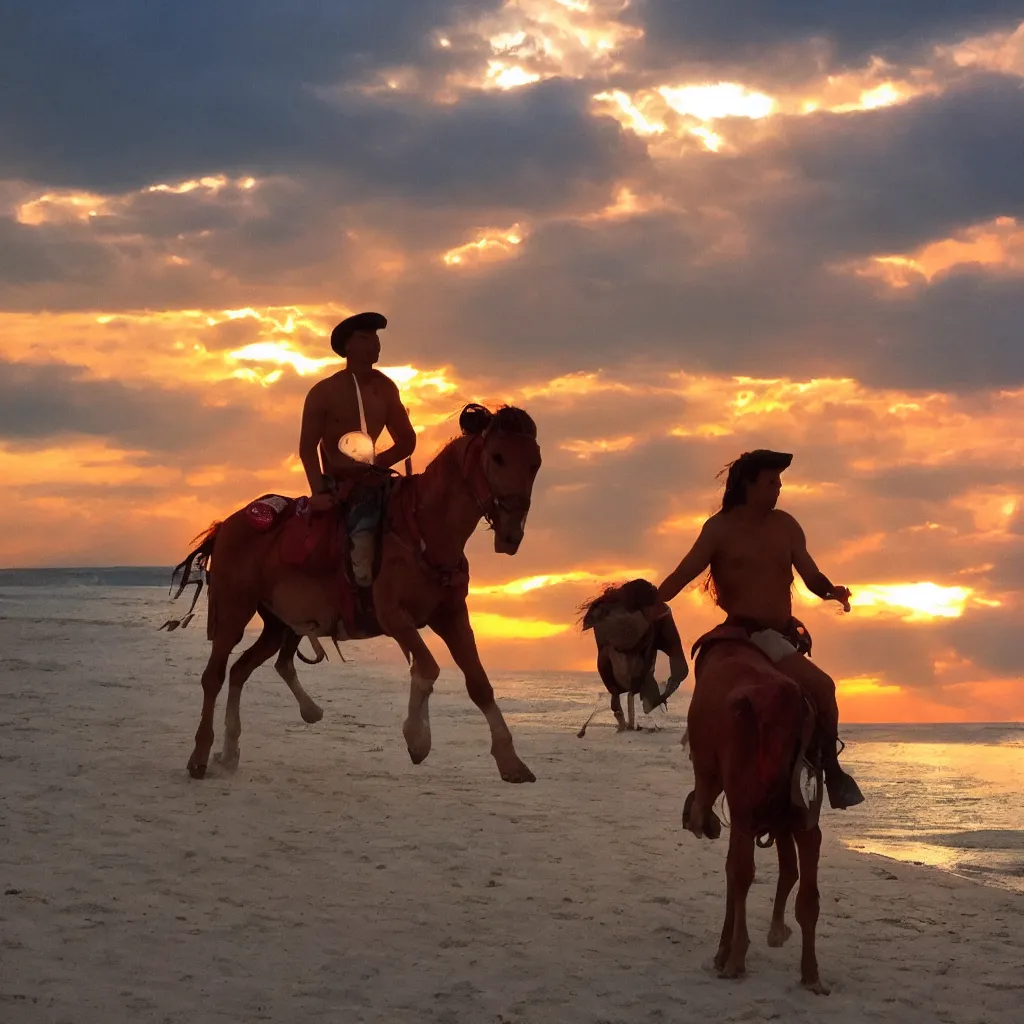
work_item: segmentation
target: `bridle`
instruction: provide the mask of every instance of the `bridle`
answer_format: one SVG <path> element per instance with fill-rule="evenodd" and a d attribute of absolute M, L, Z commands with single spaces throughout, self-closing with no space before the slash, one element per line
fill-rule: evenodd
<path fill-rule="evenodd" d="M 520 503 L 523 507 L 522 521 L 524 525 L 530 504 L 519 495 L 501 495 L 494 492 L 483 465 L 483 454 L 487 439 L 492 429 L 489 425 L 483 432 L 472 437 L 466 446 L 461 459 L 461 472 L 482 517 L 492 531 L 496 529 L 496 519 L 501 512 L 512 514 L 518 511 L 516 505 Z"/>

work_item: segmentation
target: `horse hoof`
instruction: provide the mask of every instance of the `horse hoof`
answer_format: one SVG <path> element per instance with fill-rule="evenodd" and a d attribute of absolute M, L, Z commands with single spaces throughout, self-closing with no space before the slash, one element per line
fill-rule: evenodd
<path fill-rule="evenodd" d="M 500 769 L 501 777 L 503 781 L 514 784 L 531 783 L 536 782 L 536 776 L 524 763 L 520 762 L 513 768 Z"/>
<path fill-rule="evenodd" d="M 812 981 L 802 981 L 801 983 L 804 988 L 817 995 L 828 996 L 831 990 L 821 982 L 820 978 Z"/>
<path fill-rule="evenodd" d="M 744 967 L 739 965 L 731 964 L 727 963 L 719 972 L 719 978 L 726 980 L 737 980 L 744 974 Z"/>
<path fill-rule="evenodd" d="M 722 829 L 722 822 L 714 810 L 709 810 L 709 818 L 704 827 L 704 836 L 712 841 L 720 838 Z"/>
<path fill-rule="evenodd" d="M 194 779 L 204 779 L 208 765 L 195 763 L 190 761 L 188 765 L 188 771 L 190 776 Z"/>
<path fill-rule="evenodd" d="M 417 765 L 423 762 L 429 754 L 431 747 L 431 738 L 429 730 L 419 725 L 406 722 L 403 726 L 403 734 L 405 738 L 409 755 L 413 764 Z"/>
<path fill-rule="evenodd" d="M 783 946 L 792 934 L 792 929 L 787 925 L 783 924 L 780 926 L 771 926 L 768 933 L 767 939 L 767 943 L 769 947 L 777 948 Z"/>
<path fill-rule="evenodd" d="M 300 708 L 300 713 L 303 721 L 309 724 L 317 724 L 323 717 L 323 711 L 316 703 Z"/>
<path fill-rule="evenodd" d="M 227 774 L 232 774 L 237 770 L 240 760 L 240 751 L 236 751 L 233 755 L 226 755 L 222 752 L 218 752 L 214 754 L 214 762 Z"/>

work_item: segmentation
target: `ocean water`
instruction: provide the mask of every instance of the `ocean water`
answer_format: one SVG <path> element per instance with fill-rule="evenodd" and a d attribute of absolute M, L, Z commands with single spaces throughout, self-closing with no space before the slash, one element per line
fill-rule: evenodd
<path fill-rule="evenodd" d="M 984 884 L 1024 893 L 1024 723 L 944 725 L 845 725 L 843 764 L 856 777 L 866 797 L 865 804 L 845 812 L 827 812 L 827 825 L 849 848 L 932 866 Z M 53 623 L 54 637 L 70 638 L 78 628 L 112 623 L 158 625 L 191 599 L 191 590 L 175 605 L 168 604 L 169 567 L 103 567 L 99 568 L 0 570 L 0 621 L 8 641 L 0 663 L 18 656 L 19 619 Z M 600 709 L 591 729 L 611 728 L 607 697 L 595 673 L 492 672 L 495 687 L 509 720 L 556 728 L 572 738 L 592 710 Z M 685 720 L 687 695 L 683 692 L 648 719 L 637 708 L 641 723 L 679 733 Z M 400 656 L 390 643 L 366 642 L 359 645 L 359 658 L 400 665 Z M 203 644 L 202 630 L 188 630 L 188 644 Z"/>

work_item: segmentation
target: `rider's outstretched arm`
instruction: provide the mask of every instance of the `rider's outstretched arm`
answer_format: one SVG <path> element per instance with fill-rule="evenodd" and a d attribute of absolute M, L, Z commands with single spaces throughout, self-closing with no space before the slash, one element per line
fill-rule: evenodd
<path fill-rule="evenodd" d="M 670 601 L 688 584 L 708 568 L 715 553 L 717 541 L 717 523 L 714 517 L 706 521 L 696 541 L 677 566 L 661 584 L 658 588 L 658 599 L 666 602 Z"/>
<path fill-rule="evenodd" d="M 848 606 L 850 591 L 844 587 L 834 585 L 821 571 L 807 549 L 804 531 L 795 518 L 790 516 L 789 519 L 793 533 L 792 552 L 792 563 L 807 587 L 812 593 L 824 600 L 837 600 L 849 610 Z"/>

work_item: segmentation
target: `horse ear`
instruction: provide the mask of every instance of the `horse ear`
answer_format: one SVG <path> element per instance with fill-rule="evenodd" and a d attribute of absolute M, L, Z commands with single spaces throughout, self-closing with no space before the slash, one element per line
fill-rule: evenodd
<path fill-rule="evenodd" d="M 458 424 L 463 435 L 477 435 L 483 433 L 493 418 L 493 414 L 483 406 L 475 403 L 470 403 L 465 406 L 460 415 Z"/>

